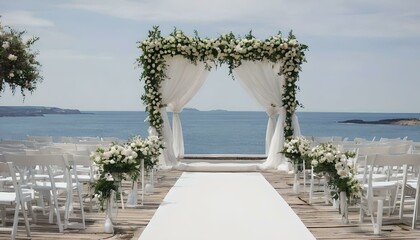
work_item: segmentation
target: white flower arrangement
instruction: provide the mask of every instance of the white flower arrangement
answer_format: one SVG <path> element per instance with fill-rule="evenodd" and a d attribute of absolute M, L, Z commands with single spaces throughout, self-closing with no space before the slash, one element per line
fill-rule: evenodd
<path fill-rule="evenodd" d="M 2 26 L 0 21 L 0 45 L 1 43 L 0 52 L 0 93 L 4 91 L 8 85 L 14 95 L 17 88 L 20 88 L 21 95 L 25 96 L 25 91 L 33 92 L 36 88 L 36 84 L 42 81 L 39 68 L 42 65 L 35 59 L 38 53 L 32 50 L 31 47 L 39 38 L 30 38 L 24 42 L 23 37 L 26 31 L 19 32 L 7 26 L 6 27 Z"/>
<path fill-rule="evenodd" d="M 90 156 L 99 170 L 99 178 L 93 183 L 94 195 L 98 198 L 102 210 L 103 210 L 105 201 L 111 197 L 111 191 L 118 191 L 118 186 L 116 182 L 124 180 L 129 180 L 136 181 L 140 175 L 141 167 L 141 160 L 144 159 L 146 167 L 152 167 L 157 163 L 160 151 L 163 147 L 162 142 L 157 136 L 150 136 L 143 140 L 140 136 L 135 136 L 126 143 L 121 145 L 119 144 L 114 144 L 106 148 L 99 148 L 94 152 Z"/>
<path fill-rule="evenodd" d="M 273 62 L 277 62 L 282 61 L 283 65 L 278 74 L 284 76 L 285 80 L 284 88 L 285 90 L 282 99 L 286 111 L 284 131 L 286 138 L 293 136 L 292 119 L 293 113 L 300 104 L 296 99 L 296 92 L 298 88 L 296 84 L 298 80 L 301 69 L 301 64 L 306 61 L 304 51 L 307 51 L 307 46 L 298 42 L 291 32 L 287 38 L 282 38 L 281 32 L 265 40 L 258 40 L 250 33 L 243 38 L 237 38 L 231 33 L 222 35 L 214 39 L 202 38 L 198 37 L 197 31 L 194 37 L 188 37 L 183 32 L 176 29 L 167 37 L 162 37 L 158 27 L 154 27 L 149 33 L 148 38 L 139 43 L 139 47 L 142 51 L 142 55 L 137 60 L 139 64 L 143 69 L 141 78 L 144 82 L 145 93 L 142 97 L 143 102 L 145 103 L 148 114 L 147 120 L 151 126 L 155 128 L 159 135 L 161 134 L 163 121 L 159 110 L 163 107 L 162 98 L 160 91 L 161 84 L 166 78 L 164 71 L 166 67 L 165 56 L 170 56 L 181 55 L 188 59 L 193 63 L 200 61 L 217 65 L 224 64 L 228 64 L 230 75 L 234 68 L 241 65 L 241 61 L 248 60 L 256 61 L 261 60 L 267 60 Z M 207 64 L 207 68 L 210 69 L 210 64 Z"/>
<path fill-rule="evenodd" d="M 284 147 L 281 153 L 282 153 L 294 164 L 298 164 L 303 162 L 308 156 L 310 152 L 310 141 L 303 137 L 296 137 L 294 138 L 289 139 L 284 143 Z"/>
<path fill-rule="evenodd" d="M 313 148 L 309 155 L 315 173 L 322 173 L 326 175 L 328 179 L 328 184 L 331 190 L 332 195 L 334 199 L 338 198 L 340 192 L 346 192 L 347 197 L 350 197 L 354 199 L 360 198 L 362 192 L 359 182 L 354 177 L 356 170 L 353 166 L 351 159 L 355 156 L 355 153 L 350 151 L 340 152 L 335 146 L 330 143 L 323 143 Z"/>
<path fill-rule="evenodd" d="M 151 135 L 144 139 L 143 140 L 140 136 L 136 136 L 130 139 L 129 143 L 128 143 L 132 150 L 136 152 L 138 156 L 138 159 L 144 159 L 144 163 L 147 170 L 151 169 L 157 164 L 161 149 L 163 149 L 163 145 L 162 141 L 160 141 L 159 137 Z"/>
<path fill-rule="evenodd" d="M 95 152 L 91 154 L 91 157 L 99 168 L 100 172 L 107 173 L 125 173 L 131 176 L 137 172 L 140 167 L 139 163 L 137 159 L 138 155 L 130 146 L 124 145 L 120 145 L 116 144 L 111 146 L 108 148 L 98 148 Z"/>

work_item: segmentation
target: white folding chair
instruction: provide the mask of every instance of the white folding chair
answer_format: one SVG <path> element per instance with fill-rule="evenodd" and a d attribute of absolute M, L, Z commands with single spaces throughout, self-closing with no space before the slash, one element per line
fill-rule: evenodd
<path fill-rule="evenodd" d="M 23 193 L 20 184 L 20 179 L 18 178 L 13 170 L 13 166 L 12 163 L 6 163 L 0 162 L 0 174 L 4 177 L 9 176 L 11 180 L 12 184 L 10 187 L 3 185 L 0 191 L 0 206 L 3 228 L 0 230 L 6 230 L 11 231 L 11 239 L 15 239 L 17 234 L 18 225 L 19 217 L 19 208 L 24 218 L 26 234 L 29 238 L 31 236 L 30 227 L 28 217 L 26 210 L 27 205 L 32 217 L 34 216 L 33 214 L 31 202 L 32 198 L 32 193 L 28 192 Z M 14 210 L 13 225 L 11 228 L 6 228 L 6 206 L 14 206 Z"/>
<path fill-rule="evenodd" d="M 38 154 L 34 155 L 12 154 L 6 154 L 4 155 L 7 162 L 8 161 L 13 162 L 16 169 L 18 171 L 22 174 L 26 174 L 29 187 L 39 193 L 41 197 L 44 196 L 48 199 L 50 207 L 49 216 L 49 222 L 53 223 L 54 213 L 56 216 L 56 221 L 60 232 L 63 232 L 63 229 L 73 227 L 69 222 L 70 211 L 72 211 L 73 201 L 73 192 L 75 189 L 79 198 L 80 209 L 82 218 L 82 225 L 77 227 L 85 228 L 84 221 L 84 214 L 83 203 L 80 190 L 78 184 L 73 182 L 69 172 L 70 166 L 65 158 L 63 154 Z M 64 226 L 63 226 L 60 214 L 60 210 L 58 196 L 63 193 L 65 197 L 64 212 Z M 42 169 L 45 168 L 48 176 L 48 179 L 43 179 L 35 178 L 34 169 Z M 64 174 L 64 181 L 60 181 L 54 177 L 57 174 Z"/>
<path fill-rule="evenodd" d="M 360 207 L 360 222 L 363 222 L 365 214 L 369 215 L 373 224 L 374 234 L 380 234 L 381 230 L 384 207 L 388 209 L 388 213 L 391 214 L 395 206 L 394 203 L 396 201 L 398 188 L 400 184 L 398 180 L 393 180 L 391 175 L 384 181 L 374 181 L 373 176 L 377 168 L 381 168 L 388 172 L 395 168 L 403 168 L 404 175 L 403 179 L 406 179 L 408 164 L 412 162 L 410 155 L 406 154 L 402 155 L 384 155 L 379 154 L 367 156 L 365 167 L 365 174 L 368 174 L 367 182 L 361 186 L 366 194 L 362 195 Z M 377 218 L 375 221 L 375 209 L 377 209 L 376 214 Z M 403 187 L 403 193 L 404 191 L 404 185 Z"/>
<path fill-rule="evenodd" d="M 89 199 L 89 209 L 92 210 L 93 193 L 91 188 L 91 184 L 95 182 L 95 174 L 97 174 L 97 170 L 94 165 L 92 160 L 91 160 L 89 155 L 85 154 L 86 155 L 80 155 L 82 154 L 75 152 L 77 153 L 68 153 L 67 158 L 69 163 L 72 167 L 72 171 L 71 175 L 74 180 L 78 182 L 80 187 L 83 188 L 83 185 L 86 185 L 87 191 L 85 197 Z"/>
<path fill-rule="evenodd" d="M 409 197 L 414 198 L 414 207 L 412 219 L 412 229 L 415 229 L 419 208 L 419 204 L 420 198 L 419 200 L 420 182 L 419 174 L 420 166 L 420 154 L 408 154 L 412 160 L 407 165 L 412 168 L 411 176 L 409 172 L 404 176 L 406 176 L 401 183 L 402 190 L 400 202 L 400 207 L 399 216 L 400 220 L 403 220 L 405 208 L 407 204 L 406 200 L 407 201 Z"/>

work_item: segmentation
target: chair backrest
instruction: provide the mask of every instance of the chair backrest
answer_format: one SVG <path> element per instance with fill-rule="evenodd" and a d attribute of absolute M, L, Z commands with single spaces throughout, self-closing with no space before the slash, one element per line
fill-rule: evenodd
<path fill-rule="evenodd" d="M 101 141 L 104 142 L 112 142 L 110 143 L 115 142 L 121 142 L 121 139 L 120 139 L 116 137 L 101 137 Z"/>
<path fill-rule="evenodd" d="M 343 138 L 340 136 L 332 136 L 331 139 L 331 141 L 335 142 L 339 142 L 343 141 Z"/>
<path fill-rule="evenodd" d="M 40 143 L 52 143 L 53 141 L 53 137 L 51 136 L 32 136 L 28 135 L 26 140 L 33 141 Z"/>
<path fill-rule="evenodd" d="M 13 163 L 7 162 L 9 163 L 1 162 L 0 163 L 0 173 L 2 177 L 10 177 L 13 187 L 14 191 L 15 191 L 17 198 L 16 200 L 23 199 L 21 186 L 22 178 L 18 177 L 18 176 L 14 170 Z"/>
<path fill-rule="evenodd" d="M 36 181 L 35 176 L 35 172 L 37 169 L 46 169 L 48 175 L 49 181 L 53 184 L 55 182 L 54 177 L 55 173 L 64 175 L 64 181 L 67 183 L 71 183 L 71 179 L 68 172 L 70 166 L 69 165 L 63 154 L 32 154 L 32 155 L 13 153 L 4 153 L 5 161 L 13 163 L 16 172 L 19 172 L 20 176 L 24 179 L 24 184 L 28 184 Z M 60 170 L 58 171 L 52 171 L 54 170 Z"/>
<path fill-rule="evenodd" d="M 94 180 L 95 170 L 94 162 L 91 160 L 89 155 L 85 154 L 81 155 L 75 154 L 67 154 L 67 159 L 68 163 L 72 166 L 72 172 L 75 177 L 76 181 L 79 182 L 78 176 L 79 177 L 80 177 L 81 172 L 84 172 L 84 175 L 90 176 L 89 177 L 92 182 Z M 89 169 L 87 170 L 89 171 L 81 171 L 81 168 Z"/>
<path fill-rule="evenodd" d="M 9 169 L 8 164 L 4 162 L 0 162 L 0 178 L 6 178 L 10 176 L 10 172 Z"/>
<path fill-rule="evenodd" d="M 375 138 L 373 138 L 373 140 L 369 140 L 365 138 L 355 137 L 353 140 L 353 142 L 357 144 L 364 143 L 369 143 L 374 141 Z"/>
<path fill-rule="evenodd" d="M 389 142 L 389 144 L 388 144 L 390 148 L 390 154 L 404 154 L 411 153 L 412 151 L 412 142 L 410 141 L 405 141 L 403 142 Z"/>
<path fill-rule="evenodd" d="M 9 152 L 23 152 L 25 151 L 25 147 L 13 147 L 9 148 L 11 147 L 6 147 L 0 146 L 0 153 Z"/>
<path fill-rule="evenodd" d="M 330 136 L 325 137 L 319 136 L 314 136 L 313 139 L 314 142 L 321 143 L 327 143 L 332 141 L 333 139 L 333 137 L 328 137 Z"/>
<path fill-rule="evenodd" d="M 24 147 L 29 148 L 36 148 L 36 142 L 32 141 L 24 140 L 8 140 L 3 139 L 0 141 L 0 145 L 10 145 L 8 146 L 18 145 L 20 148 L 23 144 Z"/>
<path fill-rule="evenodd" d="M 59 142 L 62 143 L 69 144 L 74 143 L 74 141 L 73 137 L 69 137 L 61 136 Z"/>
<path fill-rule="evenodd" d="M 359 156 L 363 156 L 374 155 L 379 154 L 386 155 L 390 153 L 390 147 L 385 145 L 384 146 L 380 146 L 376 145 L 376 146 L 371 145 L 373 146 L 367 145 L 369 146 L 360 147 L 358 148 L 358 152 Z"/>
<path fill-rule="evenodd" d="M 50 146 L 53 147 L 60 148 L 70 150 L 76 150 L 77 148 L 76 149 L 76 144 L 72 143 L 54 143 Z"/>
<path fill-rule="evenodd" d="M 91 142 L 99 142 L 101 141 L 100 137 L 73 137 L 74 143 L 78 143 Z"/>

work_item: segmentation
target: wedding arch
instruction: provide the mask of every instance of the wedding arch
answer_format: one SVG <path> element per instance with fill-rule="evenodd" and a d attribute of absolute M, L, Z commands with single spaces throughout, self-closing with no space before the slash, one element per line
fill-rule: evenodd
<path fill-rule="evenodd" d="M 150 134 L 157 134 L 165 146 L 159 162 L 166 167 L 173 167 L 184 154 L 184 147 L 182 129 L 179 114 L 183 108 L 198 91 L 204 82 L 210 69 L 223 63 L 228 65 L 230 75 L 234 76 L 265 110 L 268 116 L 268 121 L 266 135 L 266 150 L 267 160 L 262 164 L 262 168 L 277 168 L 285 161 L 280 152 L 283 147 L 284 139 L 300 135 L 299 125 L 295 113 L 296 107 L 300 105 L 295 95 L 298 89 L 297 83 L 301 69 L 301 65 L 305 61 L 305 53 L 307 46 L 298 42 L 292 32 L 285 38 L 279 33 L 265 40 L 256 39 L 251 32 L 242 38 L 236 36 L 232 33 L 222 35 L 214 39 L 200 38 L 197 33 L 192 37 L 186 36 L 182 31 L 175 29 L 168 37 L 163 37 L 158 27 L 154 27 L 149 32 L 148 38 L 138 44 L 143 54 L 136 60 L 143 69 L 141 78 L 144 82 L 144 88 L 145 92 L 142 97 L 148 115 L 147 120 L 152 128 Z M 167 110 L 173 112 L 172 130 L 169 124 Z"/>

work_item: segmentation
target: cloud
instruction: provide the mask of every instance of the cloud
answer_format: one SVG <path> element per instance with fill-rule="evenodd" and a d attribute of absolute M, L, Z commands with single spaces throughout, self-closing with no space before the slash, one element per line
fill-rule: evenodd
<path fill-rule="evenodd" d="M 142 21 L 168 21 L 189 22 L 193 21 L 198 22 L 221 22 L 241 18 L 252 12 L 254 8 L 258 6 L 258 1 L 250 1 L 245 4 L 240 0 L 233 0 L 229 1 L 221 0 L 213 0 L 205 5 L 202 1 L 188 0 L 162 0 L 154 1 L 150 0 L 142 1 L 122 0 L 118 1 L 108 0 L 93 0 L 89 1 L 75 0 L 71 3 L 62 5 L 69 8 L 81 9 L 121 18 Z"/>
<path fill-rule="evenodd" d="M 33 12 L 20 10 L 18 11 L 13 11 L 2 13 L 2 21 L 3 19 L 6 25 L 21 26 L 45 27 L 53 27 L 54 23 L 51 21 L 34 16 Z"/>
<path fill-rule="evenodd" d="M 376 1 L 375 2 L 338 0 L 334 1 L 328 0 L 310 1 L 262 0 L 215 0 L 205 3 L 195 0 L 146 0 L 142 1 L 124 0 L 117 1 L 109 0 L 92 0 L 88 1 L 74 0 L 64 5 L 66 8 L 81 9 L 120 18 L 138 21 L 149 21 L 155 23 L 170 23 L 174 25 L 188 23 L 193 25 L 202 24 L 212 24 L 219 23 L 218 28 L 225 29 L 227 24 L 241 29 L 244 25 L 265 28 L 259 31 L 267 32 L 280 29 L 293 29 L 301 35 L 318 36 L 329 36 L 383 38 L 420 37 L 420 31 L 418 27 L 420 23 L 420 14 L 416 9 L 420 9 L 420 1 L 408 0 L 403 4 L 392 0 Z"/>
<path fill-rule="evenodd" d="M 102 61 L 108 61 L 114 59 L 110 56 L 102 55 L 92 55 L 86 54 L 71 50 L 62 49 L 50 50 L 49 49 L 44 51 L 41 53 L 40 58 L 44 59 L 55 60 L 74 60 L 81 61 L 85 60 Z"/>

